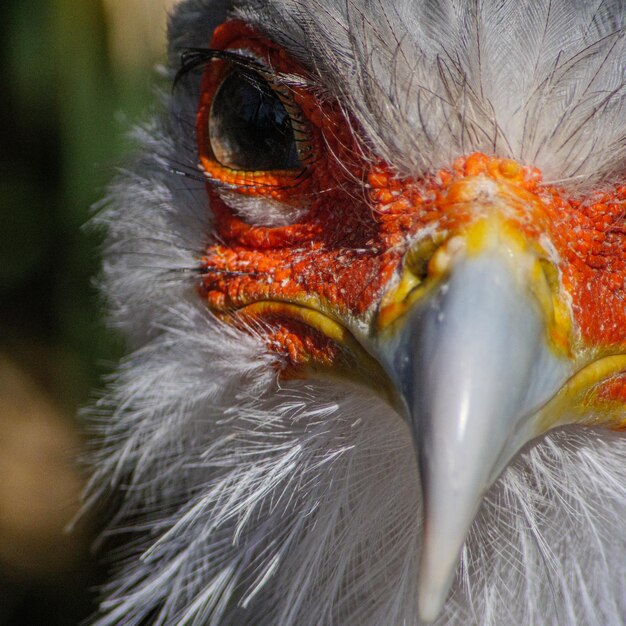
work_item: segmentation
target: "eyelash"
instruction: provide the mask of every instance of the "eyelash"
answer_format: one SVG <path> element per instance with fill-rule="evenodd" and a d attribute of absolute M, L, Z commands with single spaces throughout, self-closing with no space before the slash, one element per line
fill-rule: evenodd
<path fill-rule="evenodd" d="M 216 59 L 231 62 L 244 70 L 248 70 L 251 74 L 258 73 L 262 75 L 267 75 L 270 83 L 276 84 L 280 75 L 276 73 L 272 74 L 267 67 L 250 57 L 240 53 L 230 51 L 208 48 L 185 48 L 181 54 L 181 64 L 174 77 L 173 82 L 173 88 L 175 88 L 187 74 L 195 69 L 205 66 L 210 61 Z"/>

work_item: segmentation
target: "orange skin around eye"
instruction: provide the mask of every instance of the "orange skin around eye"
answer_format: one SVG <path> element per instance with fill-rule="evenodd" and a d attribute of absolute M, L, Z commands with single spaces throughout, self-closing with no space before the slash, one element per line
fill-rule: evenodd
<path fill-rule="evenodd" d="M 452 166 L 433 175 L 400 179 L 393 168 L 369 154 L 352 131 L 354 122 L 345 118 L 338 104 L 302 87 L 293 87 L 293 96 L 309 127 L 313 161 L 303 171 L 235 172 L 218 164 L 211 156 L 207 119 L 212 98 L 225 73 L 224 61 L 214 61 L 208 67 L 203 80 L 197 125 L 201 164 L 212 179 L 230 185 L 241 194 L 278 200 L 288 206 L 308 208 L 299 222 L 277 228 L 247 224 L 221 200 L 212 183 L 206 184 L 215 221 L 213 237 L 201 262 L 201 295 L 216 314 L 230 317 L 234 311 L 257 301 L 289 302 L 312 306 L 336 319 L 369 321 L 390 281 L 402 266 L 403 257 L 421 230 L 428 227 L 448 238 L 473 219 L 469 200 L 477 176 L 494 182 L 516 214 L 510 218 L 532 244 L 547 236 L 557 253 L 561 280 L 570 300 L 575 333 L 575 351 L 593 350 L 608 353 L 626 349 L 626 184 L 577 197 L 557 187 L 543 184 L 540 171 L 510 161 L 480 154 L 459 158 Z M 328 366 L 341 348 L 305 325 L 277 317 L 267 321 L 268 347 L 283 355 L 291 373 L 315 360 Z M 217 29 L 211 44 L 214 48 L 249 50 L 277 71 L 306 77 L 306 72 L 287 57 L 284 51 L 239 21 L 229 21 Z M 626 400 L 626 376 L 614 376 L 597 394 L 605 400 L 622 401 Z"/>

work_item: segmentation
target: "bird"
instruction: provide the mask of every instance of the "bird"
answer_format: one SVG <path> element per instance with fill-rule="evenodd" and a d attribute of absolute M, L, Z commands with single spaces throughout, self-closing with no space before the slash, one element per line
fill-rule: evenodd
<path fill-rule="evenodd" d="M 153 624 L 403 625 L 622 624 L 626 613 L 626 12 L 623 0 L 185 0 L 174 7 L 168 25 L 168 62 L 155 114 L 133 131 L 137 152 L 121 170 L 93 221 L 106 232 L 100 283 L 111 323 L 129 349 L 86 414 L 94 434 L 85 507 L 109 505 L 113 510 L 102 540 L 111 571 L 92 622 L 98 626 Z"/>

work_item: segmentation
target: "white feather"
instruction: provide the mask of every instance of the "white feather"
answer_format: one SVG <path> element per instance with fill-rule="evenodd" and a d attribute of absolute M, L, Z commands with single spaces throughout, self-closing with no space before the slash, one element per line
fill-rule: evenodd
<path fill-rule="evenodd" d="M 307 206 L 294 207 L 270 198 L 260 198 L 253 196 L 247 196 L 226 190 L 219 190 L 220 199 L 246 222 L 252 225 L 271 227 L 278 227 L 296 223 L 301 219 L 308 210 Z"/>
<path fill-rule="evenodd" d="M 240 2 L 239 14 L 286 47 L 317 75 L 323 88 L 342 98 L 361 124 L 377 154 L 408 175 L 449 165 L 454 158 L 477 150 L 517 160 L 541 168 L 546 178 L 578 185 L 616 176 L 624 171 L 626 155 L 626 86 L 624 21 L 626 14 L 624 0 L 518 0 L 364 1 L 282 0 L 274 2 Z"/>

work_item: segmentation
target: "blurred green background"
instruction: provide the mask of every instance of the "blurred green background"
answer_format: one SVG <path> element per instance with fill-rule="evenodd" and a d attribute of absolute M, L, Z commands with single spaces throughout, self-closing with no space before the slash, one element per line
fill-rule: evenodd
<path fill-rule="evenodd" d="M 100 302 L 92 283 L 99 266 L 99 242 L 103 234 L 84 229 L 92 205 L 101 198 L 121 156 L 132 148 L 125 136 L 133 123 L 150 111 L 155 79 L 154 67 L 164 55 L 166 12 L 173 0 L 1 0 L 0 5 L 0 66 L 2 90 L 0 113 L 0 625 L 75 625 L 93 609 L 93 588 L 103 576 L 103 569 L 88 552 L 98 520 L 82 521 L 72 535 L 62 531 L 78 509 L 78 498 L 84 479 L 73 460 L 83 444 L 77 409 L 85 404 L 122 349 L 119 341 L 104 329 Z"/>

